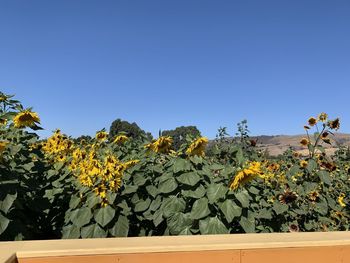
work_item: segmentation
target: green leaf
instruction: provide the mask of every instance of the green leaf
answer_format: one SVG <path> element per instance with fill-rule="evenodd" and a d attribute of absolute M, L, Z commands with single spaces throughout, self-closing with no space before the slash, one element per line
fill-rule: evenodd
<path fill-rule="evenodd" d="M 201 234 L 228 234 L 229 232 L 229 231 L 223 223 L 216 217 L 210 217 L 199 221 L 199 229 Z"/>
<path fill-rule="evenodd" d="M 126 237 L 128 236 L 129 228 L 129 221 L 127 217 L 122 215 L 120 215 L 116 223 L 113 228 L 112 228 L 108 231 L 110 232 L 112 236 L 119 237 Z"/>
<path fill-rule="evenodd" d="M 133 176 L 133 180 L 135 184 L 135 185 L 140 186 L 144 185 L 146 183 L 147 179 L 144 174 L 138 173 L 140 174 L 135 174 L 137 175 Z"/>
<path fill-rule="evenodd" d="M 193 156 L 192 156 L 189 158 L 190 160 L 191 161 L 195 164 L 202 164 L 203 162 L 203 158 L 199 156 L 195 156 L 197 155 Z"/>
<path fill-rule="evenodd" d="M 69 204 L 69 208 L 71 209 L 75 209 L 79 204 L 81 200 L 80 197 L 75 196 L 73 195 L 70 200 Z M 47 190 L 46 191 L 47 193 Z"/>
<path fill-rule="evenodd" d="M 201 177 L 195 172 L 187 172 L 189 173 L 184 173 L 177 177 L 177 181 L 181 183 L 186 185 L 193 186 L 197 184 L 201 179 Z"/>
<path fill-rule="evenodd" d="M 70 216 L 70 220 L 71 220 L 73 224 L 80 228 L 81 227 L 89 223 L 92 216 L 91 209 L 87 207 L 82 207 L 84 208 L 77 209 L 72 211 Z"/>
<path fill-rule="evenodd" d="M 248 219 L 249 218 L 247 218 L 243 216 L 242 216 L 240 220 L 240 222 L 239 222 L 243 229 L 246 233 L 251 233 L 255 232 L 255 219 L 253 217 Z"/>
<path fill-rule="evenodd" d="M 210 211 L 208 205 L 208 201 L 206 198 L 202 198 L 195 201 L 192 207 L 191 214 L 190 214 L 192 219 L 200 219 L 205 217 L 209 215 L 210 213 Z"/>
<path fill-rule="evenodd" d="M 134 211 L 137 212 L 141 212 L 145 211 L 149 208 L 151 201 L 149 198 L 145 200 L 140 199 L 142 200 L 137 201 L 137 203 L 135 205 Z"/>
<path fill-rule="evenodd" d="M 241 216 L 242 210 L 239 206 L 235 205 L 237 204 L 231 200 L 226 200 L 221 204 L 219 206 L 220 209 L 223 213 L 228 223 L 230 223 L 233 221 L 234 217 L 238 217 Z"/>
<path fill-rule="evenodd" d="M 108 205 L 108 206 L 98 209 L 96 213 L 94 214 L 94 218 L 97 223 L 98 223 L 103 227 L 107 225 L 114 217 L 115 215 L 115 211 L 112 207 Z"/>
<path fill-rule="evenodd" d="M 147 188 L 146 189 L 149 194 L 154 198 L 159 194 L 159 192 L 157 188 L 153 185 L 149 185 L 145 187 Z"/>
<path fill-rule="evenodd" d="M 113 192 L 109 191 L 107 191 L 106 196 L 107 199 L 109 204 L 113 204 L 117 196 L 117 194 Z"/>
<path fill-rule="evenodd" d="M 157 196 L 157 198 L 151 202 L 149 209 L 152 211 L 156 211 L 160 206 L 162 203 L 162 198 L 159 196 Z"/>
<path fill-rule="evenodd" d="M 211 167 L 208 167 L 212 170 L 221 170 L 225 168 L 225 166 L 220 164 L 215 163 L 209 166 Z"/>
<path fill-rule="evenodd" d="M 182 212 L 185 210 L 186 205 L 185 201 L 181 198 L 177 198 L 176 196 L 171 196 L 164 201 L 164 205 L 162 205 L 163 216 L 166 218 L 170 217 L 171 215 L 175 213 Z"/>
<path fill-rule="evenodd" d="M 248 191 L 253 194 L 258 195 L 260 192 L 258 189 L 253 186 L 249 187 Z"/>
<path fill-rule="evenodd" d="M 236 153 L 236 158 L 238 166 L 242 166 L 245 161 L 242 149 L 240 148 L 239 147 Z"/>
<path fill-rule="evenodd" d="M 197 199 L 201 198 L 205 195 L 206 191 L 206 190 L 203 185 L 199 185 L 195 190 L 182 190 L 181 192 L 184 197 L 191 197 Z"/>
<path fill-rule="evenodd" d="M 160 210 L 155 211 L 154 215 L 153 216 L 153 222 L 156 228 L 160 223 L 162 223 L 164 219 L 163 217 L 162 210 L 158 209 Z"/>
<path fill-rule="evenodd" d="M 98 204 L 101 203 L 102 199 L 98 196 L 94 195 L 96 194 L 92 194 L 87 197 L 87 201 L 86 202 L 89 208 L 92 208 Z"/>
<path fill-rule="evenodd" d="M 122 193 L 123 194 L 129 194 L 134 193 L 138 190 L 138 186 L 134 185 L 127 185 L 124 189 Z"/>
<path fill-rule="evenodd" d="M 188 160 L 179 158 L 177 158 L 174 163 L 173 168 L 173 172 L 176 173 L 184 171 L 189 171 L 191 168 L 191 164 Z"/>
<path fill-rule="evenodd" d="M 10 221 L 9 219 L 5 217 L 0 213 L 0 235 L 6 230 L 8 226 Z"/>
<path fill-rule="evenodd" d="M 12 195 L 11 194 L 7 194 L 4 200 L 2 201 L 0 201 L 0 209 L 3 213 L 7 214 L 10 208 L 13 204 L 17 197 L 17 193 Z"/>
<path fill-rule="evenodd" d="M 249 206 L 249 195 L 247 191 L 246 190 L 242 190 L 242 191 L 235 193 L 234 194 L 238 201 L 241 203 L 242 207 L 246 208 L 247 207 Z"/>
<path fill-rule="evenodd" d="M 319 202 L 316 203 L 315 210 L 316 211 L 321 214 L 323 215 L 327 215 L 328 211 L 328 204 L 325 198 L 320 197 Z"/>
<path fill-rule="evenodd" d="M 269 210 L 265 208 L 264 208 L 260 210 L 257 216 L 257 218 L 268 219 L 272 219 L 272 215 L 271 210 Z"/>
<path fill-rule="evenodd" d="M 93 224 L 82 228 L 81 231 L 81 237 L 84 238 L 103 238 L 107 237 L 107 233 L 97 224 Z"/>
<path fill-rule="evenodd" d="M 193 235 L 191 231 L 191 227 L 186 227 L 177 235 Z"/>
<path fill-rule="evenodd" d="M 308 161 L 307 169 L 306 167 L 306 169 L 311 173 L 317 168 L 317 164 L 315 160 L 311 159 Z"/>
<path fill-rule="evenodd" d="M 284 204 L 280 204 L 282 203 L 276 201 L 276 202 L 273 203 L 273 209 L 276 213 L 277 215 L 281 214 L 285 212 L 289 209 L 288 205 Z"/>
<path fill-rule="evenodd" d="M 172 214 L 167 220 L 167 224 L 170 232 L 171 234 L 176 235 L 180 233 L 183 230 L 188 227 L 191 227 L 193 222 L 189 214 L 184 214 L 180 212 L 179 212 Z"/>
<path fill-rule="evenodd" d="M 170 193 L 174 191 L 178 186 L 175 179 L 174 178 L 170 178 L 164 181 L 159 184 L 158 189 L 161 193 Z"/>
<path fill-rule="evenodd" d="M 213 204 L 214 203 L 218 200 L 224 198 L 227 192 L 227 187 L 220 183 L 213 183 L 215 184 L 210 184 L 207 189 L 207 195 L 209 202 L 209 203 Z"/>
<path fill-rule="evenodd" d="M 80 236 L 80 228 L 75 225 L 71 225 L 64 227 L 62 230 L 62 238 L 65 239 L 78 239 Z"/>
<path fill-rule="evenodd" d="M 329 174 L 329 172 L 325 171 L 320 171 L 316 174 L 320 177 L 320 180 L 324 183 L 328 185 L 331 185 L 332 184 L 332 180 Z"/>

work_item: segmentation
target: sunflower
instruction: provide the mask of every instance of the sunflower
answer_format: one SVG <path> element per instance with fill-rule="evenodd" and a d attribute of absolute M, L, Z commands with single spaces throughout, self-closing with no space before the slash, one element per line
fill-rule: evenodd
<path fill-rule="evenodd" d="M 310 143 L 308 139 L 306 138 L 302 138 L 300 142 L 301 145 L 306 146 Z"/>
<path fill-rule="evenodd" d="M 321 134 L 321 138 L 324 139 L 328 137 L 329 133 L 330 132 L 325 131 Z"/>
<path fill-rule="evenodd" d="M 231 190 L 235 190 L 240 186 L 242 186 L 251 181 L 258 175 L 262 173 L 261 168 L 261 163 L 259 162 L 252 162 L 248 167 L 238 172 L 234 178 L 234 179 L 231 184 L 230 187 Z"/>
<path fill-rule="evenodd" d="M 158 153 L 162 153 L 166 154 L 170 152 L 173 141 L 173 139 L 169 136 L 162 136 L 157 139 L 158 140 L 153 140 L 152 142 L 145 145 L 144 146 L 145 149 L 151 150 Z"/>
<path fill-rule="evenodd" d="M 40 118 L 39 118 L 37 113 L 27 110 L 20 112 L 15 116 L 13 120 L 15 128 L 19 128 L 32 127 L 40 123 Z"/>
<path fill-rule="evenodd" d="M 128 140 L 129 138 L 125 135 L 120 135 L 116 136 L 116 137 L 113 142 L 117 144 L 122 144 Z"/>
<path fill-rule="evenodd" d="M 299 232 L 300 230 L 298 225 L 296 224 L 291 224 L 289 227 L 289 232 Z"/>
<path fill-rule="evenodd" d="M 283 194 L 282 193 L 279 197 L 279 201 L 283 204 L 288 204 L 293 202 L 297 199 L 298 195 L 294 192 L 293 192 L 288 189 L 286 189 Z"/>
<path fill-rule="evenodd" d="M 319 197 L 319 193 L 317 191 L 313 191 L 308 194 L 308 199 L 313 202 L 317 201 L 318 197 Z"/>
<path fill-rule="evenodd" d="M 309 163 L 305 160 L 302 160 L 300 161 L 300 165 L 302 168 L 306 168 L 308 164 Z"/>
<path fill-rule="evenodd" d="M 319 114 L 317 119 L 322 122 L 326 122 L 326 121 L 328 118 L 328 114 L 327 114 L 323 112 Z"/>
<path fill-rule="evenodd" d="M 97 140 L 102 141 L 106 141 L 108 138 L 108 133 L 104 131 L 99 131 L 101 132 L 97 132 L 95 137 L 96 137 Z"/>
<path fill-rule="evenodd" d="M 337 118 L 333 120 L 328 122 L 328 124 L 327 124 L 330 129 L 338 130 L 340 127 L 340 122 L 339 118 Z"/>
<path fill-rule="evenodd" d="M 66 158 L 64 155 L 60 155 L 57 157 L 57 161 L 60 162 L 65 162 Z"/>
<path fill-rule="evenodd" d="M 345 194 L 343 193 L 341 193 L 338 198 L 338 202 L 341 207 L 345 207 L 346 205 L 344 202 Z"/>
<path fill-rule="evenodd" d="M 129 161 L 128 161 L 122 165 L 126 166 L 124 167 L 127 169 L 135 165 L 141 161 L 137 160 L 131 160 Z"/>
<path fill-rule="evenodd" d="M 201 137 L 192 142 L 186 151 L 186 154 L 189 156 L 202 156 L 202 158 L 205 154 L 205 148 L 208 143 L 208 139 L 204 137 Z"/>
<path fill-rule="evenodd" d="M 308 124 L 311 126 L 313 126 L 317 123 L 317 119 L 313 117 L 310 117 L 308 120 Z"/>
<path fill-rule="evenodd" d="M 0 141 L 0 154 L 2 154 L 6 148 L 7 145 L 9 143 L 5 141 Z"/>

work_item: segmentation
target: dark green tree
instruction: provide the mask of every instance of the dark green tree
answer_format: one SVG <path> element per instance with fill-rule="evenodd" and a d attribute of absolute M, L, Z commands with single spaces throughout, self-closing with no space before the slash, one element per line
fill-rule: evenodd
<path fill-rule="evenodd" d="M 165 130 L 161 132 L 161 135 L 164 136 L 171 136 L 173 139 L 173 145 L 175 150 L 178 150 L 182 144 L 186 142 L 186 136 L 189 135 L 193 137 L 197 137 L 201 136 L 201 134 L 199 130 L 198 130 L 196 126 L 181 126 L 179 127 L 178 127 L 173 130 Z"/>
<path fill-rule="evenodd" d="M 129 121 L 124 121 L 120 119 L 116 119 L 116 120 L 112 122 L 109 133 L 109 137 L 113 138 L 117 135 L 123 133 L 127 135 L 127 136 L 135 139 L 138 138 L 138 139 L 143 138 L 152 139 L 152 137 L 151 133 L 147 132 L 147 133 L 138 126 L 135 122 L 131 123 L 127 122 Z"/>

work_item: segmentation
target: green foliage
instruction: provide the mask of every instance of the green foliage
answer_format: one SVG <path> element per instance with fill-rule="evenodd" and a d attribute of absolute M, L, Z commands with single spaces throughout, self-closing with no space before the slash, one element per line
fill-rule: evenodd
<path fill-rule="evenodd" d="M 120 119 L 115 119 L 117 120 L 113 121 L 110 127 L 109 134 L 110 138 L 114 138 L 116 136 L 120 134 L 125 134 L 129 137 L 136 139 L 142 138 L 146 138 L 151 141 L 152 137 L 150 133 L 147 133 L 138 126 L 135 122 L 131 123 L 124 121 Z"/>
<path fill-rule="evenodd" d="M 349 217 L 350 163 L 347 150 L 340 147 L 334 156 L 326 156 L 321 144 L 315 142 L 308 157 L 300 157 L 290 149 L 278 158 L 266 160 L 264 155 L 250 141 L 246 122 L 239 123 L 236 138 L 229 137 L 225 128 L 221 128 L 208 156 L 188 156 L 175 152 L 164 154 L 156 153 L 145 149 L 143 140 L 138 139 L 146 134 L 137 125 L 127 124 L 119 119 L 110 134 L 111 138 L 125 130 L 122 126 L 130 128 L 129 139 L 122 143 L 92 138 L 81 138 L 74 141 L 74 150 L 80 149 L 84 155 L 81 162 L 99 157 L 104 162 L 98 166 L 98 175 L 95 182 L 90 184 L 84 183 L 82 177 L 75 174 L 71 165 L 74 158 L 72 152 L 66 152 L 62 159 L 52 159 L 40 148 L 49 140 L 39 140 L 38 136 L 27 129 L 17 128 L 13 125 L 13 117 L 24 108 L 18 102 L 5 95 L 0 108 L 0 119 L 6 119 L 8 123 L 0 126 L 0 207 L 0 240 L 42 239 L 61 238 L 87 238 L 127 236 L 176 235 L 217 234 L 261 232 L 316 231 L 349 230 Z M 124 164 L 131 160 L 140 160 L 125 170 L 121 179 L 121 185 L 114 191 L 107 187 L 113 182 L 113 175 L 105 185 L 101 183 L 107 172 L 103 169 L 109 165 L 107 161 L 113 157 Z M 237 189 L 231 185 L 242 176 L 252 176 L 240 180 Z M 95 149 L 93 154 L 82 151 L 84 145 L 88 145 L 87 149 Z M 188 145 L 187 139 L 180 147 L 182 154 Z"/>
<path fill-rule="evenodd" d="M 165 130 L 161 132 L 162 137 L 163 136 L 169 136 L 173 138 L 173 146 L 176 151 L 180 149 L 181 145 L 186 144 L 187 140 L 187 138 L 196 138 L 201 136 L 200 132 L 196 126 L 179 126 L 181 127 L 177 127 L 173 130 Z"/>

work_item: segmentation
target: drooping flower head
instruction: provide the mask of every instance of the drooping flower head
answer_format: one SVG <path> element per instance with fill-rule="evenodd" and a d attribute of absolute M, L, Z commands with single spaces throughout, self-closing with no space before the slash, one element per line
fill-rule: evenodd
<path fill-rule="evenodd" d="M 154 152 L 168 154 L 171 150 L 173 139 L 169 136 L 161 136 L 156 140 L 144 146 L 146 149 L 154 151 Z"/>
<path fill-rule="evenodd" d="M 328 122 L 328 124 L 327 124 L 330 129 L 337 130 L 340 128 L 340 122 L 339 118 L 337 118 L 333 120 Z"/>
<path fill-rule="evenodd" d="M 200 137 L 191 143 L 189 147 L 186 151 L 186 154 L 189 156 L 202 156 L 202 158 L 205 154 L 205 148 L 208 143 L 208 139 L 204 137 Z"/>
<path fill-rule="evenodd" d="M 127 141 L 129 138 L 125 135 L 119 135 L 117 136 L 116 136 L 113 142 L 120 145 Z"/>
<path fill-rule="evenodd" d="M 6 148 L 6 147 L 8 144 L 8 142 L 4 141 L 0 141 L 0 155 L 3 153 Z"/>
<path fill-rule="evenodd" d="M 40 119 L 37 113 L 33 112 L 29 110 L 25 110 L 25 111 L 20 112 L 15 116 L 13 120 L 15 128 L 19 128 L 32 127 L 36 125 L 36 124 L 40 124 Z"/>
<path fill-rule="evenodd" d="M 261 167 L 261 163 L 259 162 L 251 162 L 248 166 L 248 167 L 238 172 L 234 178 L 230 185 L 230 189 L 233 190 L 235 190 L 239 188 L 237 187 L 243 186 L 254 179 L 257 176 L 262 173 Z"/>

